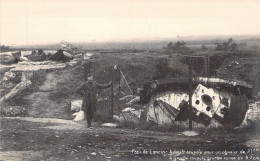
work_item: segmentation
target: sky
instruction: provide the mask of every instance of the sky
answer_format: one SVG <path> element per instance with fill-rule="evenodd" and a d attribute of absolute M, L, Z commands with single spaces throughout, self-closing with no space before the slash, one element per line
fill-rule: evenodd
<path fill-rule="evenodd" d="M 65 0 L 0 0 L 0 43 L 7 45 L 26 45 L 41 44 L 58 43 L 64 40 L 70 42 L 97 42 L 116 41 L 139 40 L 148 40 L 164 38 L 173 38 L 179 36 L 219 35 L 260 35 L 260 1 L 256 0 L 159 0 Z"/>

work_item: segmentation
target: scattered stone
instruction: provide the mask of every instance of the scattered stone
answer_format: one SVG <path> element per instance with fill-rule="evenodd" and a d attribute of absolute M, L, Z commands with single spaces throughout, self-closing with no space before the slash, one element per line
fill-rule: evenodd
<path fill-rule="evenodd" d="M 195 136 L 200 135 L 196 132 L 194 131 L 185 131 L 181 133 L 185 136 Z"/>
<path fill-rule="evenodd" d="M 115 123 L 104 123 L 100 126 L 107 127 L 117 127 L 119 125 Z"/>
<path fill-rule="evenodd" d="M 92 152 L 91 155 L 97 155 L 96 152 Z"/>
<path fill-rule="evenodd" d="M 15 78 L 16 74 L 14 72 L 8 71 L 9 72 L 5 72 L 4 76 L 8 79 L 7 80 Z"/>
<path fill-rule="evenodd" d="M 11 117 L 18 116 L 23 116 L 27 114 L 27 111 L 25 107 L 21 106 L 5 106 L 7 105 L 1 106 L 0 104 L 1 108 L 0 107 L 1 111 L 0 112 L 2 116 L 7 116 Z"/>
<path fill-rule="evenodd" d="M 94 57 L 94 54 L 90 53 L 87 53 L 83 55 L 83 58 L 84 60 L 91 59 Z"/>
<path fill-rule="evenodd" d="M 0 65 L 0 75 L 4 75 L 4 73 L 9 71 L 11 69 L 15 67 L 10 66 Z"/>

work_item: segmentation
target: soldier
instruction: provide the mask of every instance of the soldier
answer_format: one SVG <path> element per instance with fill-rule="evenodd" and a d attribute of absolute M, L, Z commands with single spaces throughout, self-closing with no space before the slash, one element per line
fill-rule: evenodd
<path fill-rule="evenodd" d="M 88 74 L 87 79 L 87 81 L 81 84 L 76 90 L 76 92 L 84 96 L 83 97 L 82 109 L 85 113 L 87 118 L 88 127 L 90 128 L 91 127 L 91 123 L 95 112 L 96 112 L 97 100 L 97 89 L 103 89 L 107 88 L 111 86 L 112 82 L 111 82 L 107 84 L 100 84 L 95 81 L 94 82 L 93 76 L 92 74 Z"/>

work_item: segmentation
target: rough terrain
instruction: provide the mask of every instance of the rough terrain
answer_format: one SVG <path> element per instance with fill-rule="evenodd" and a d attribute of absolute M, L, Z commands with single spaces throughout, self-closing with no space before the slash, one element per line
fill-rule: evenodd
<path fill-rule="evenodd" d="M 1 124 L 0 137 L 0 160 L 141 160 L 182 160 L 186 159 L 195 160 L 209 158 L 213 160 L 236 160 L 240 159 L 245 160 L 259 160 L 259 131 L 247 129 L 245 133 L 244 129 L 230 130 L 219 129 L 205 131 L 199 130 L 199 136 L 184 136 L 180 131 L 178 132 L 165 129 L 163 132 L 134 129 L 127 129 L 103 127 L 94 122 L 94 129 L 86 128 L 84 121 L 76 123 L 68 120 L 42 118 L 15 117 L 2 117 L 0 120 Z"/>

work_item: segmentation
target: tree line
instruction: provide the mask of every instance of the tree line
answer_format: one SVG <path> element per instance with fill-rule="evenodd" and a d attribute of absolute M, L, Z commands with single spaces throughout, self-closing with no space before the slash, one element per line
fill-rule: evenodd
<path fill-rule="evenodd" d="M 187 47 L 187 43 L 184 40 L 180 41 L 175 42 L 177 43 L 170 42 L 165 46 L 162 48 L 169 52 L 171 51 L 180 52 L 180 53 L 184 51 L 189 51 L 190 49 L 191 48 Z M 238 49 L 238 44 L 232 39 L 234 38 L 229 38 L 228 40 L 222 43 L 217 43 L 215 44 L 216 46 L 215 50 L 218 51 L 237 51 Z M 206 45 L 204 44 L 201 45 L 201 50 L 204 51 L 206 51 L 208 49 Z"/>

